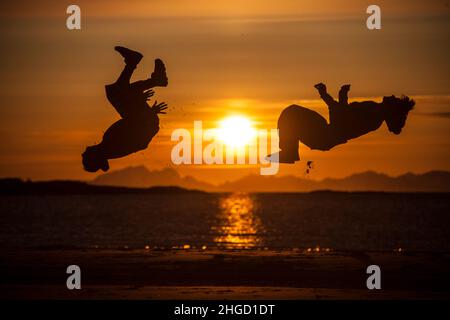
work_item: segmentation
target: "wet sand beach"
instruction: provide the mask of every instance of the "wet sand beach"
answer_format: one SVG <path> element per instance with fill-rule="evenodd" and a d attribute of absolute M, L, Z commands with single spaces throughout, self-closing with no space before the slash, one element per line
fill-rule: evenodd
<path fill-rule="evenodd" d="M 450 299 L 450 253 L 392 252 L 314 252 L 286 250 L 220 250 L 90 250 L 57 250 L 3 251 L 0 256 L 0 271 L 2 275 L 0 290 L 1 299 Z M 66 267 L 73 264 L 81 266 L 82 290 L 67 290 L 66 285 Z M 366 267 L 372 264 L 380 265 L 382 290 L 367 290 L 366 285 Z"/>

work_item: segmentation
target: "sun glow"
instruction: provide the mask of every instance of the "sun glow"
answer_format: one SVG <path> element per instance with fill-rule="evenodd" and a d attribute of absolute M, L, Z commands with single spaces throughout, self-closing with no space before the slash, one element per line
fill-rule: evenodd
<path fill-rule="evenodd" d="M 257 204 L 253 198 L 247 194 L 236 193 L 224 197 L 220 199 L 220 209 L 217 216 L 217 224 L 211 228 L 217 235 L 214 240 L 217 246 L 229 249 L 248 249 L 261 246 L 263 242 L 261 235 L 264 231 L 263 225 L 256 213 L 257 209 Z"/>
<path fill-rule="evenodd" d="M 230 147 L 243 147 L 249 144 L 253 140 L 256 135 L 256 130 L 253 126 L 250 120 L 244 117 L 240 116 L 231 116 L 233 117 L 228 117 L 219 122 L 219 127 L 217 130 L 217 138 L 223 142 L 226 145 Z"/>

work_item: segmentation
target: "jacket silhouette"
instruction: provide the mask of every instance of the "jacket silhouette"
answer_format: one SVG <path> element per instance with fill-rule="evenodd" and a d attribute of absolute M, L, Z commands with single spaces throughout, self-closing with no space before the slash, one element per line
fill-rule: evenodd
<path fill-rule="evenodd" d="M 99 144 L 87 147 L 85 151 L 82 155 L 82 162 L 85 170 L 89 172 L 95 172 L 99 170 L 107 171 L 109 168 L 108 160 L 123 157 L 138 151 L 146 149 L 149 143 L 159 130 L 159 122 L 158 113 L 165 114 L 163 110 L 167 109 L 167 105 L 164 103 L 157 104 L 156 100 L 151 108 L 147 102 L 155 93 L 150 89 L 157 86 L 167 86 L 168 82 L 164 64 L 160 59 L 155 59 L 155 69 L 150 78 L 143 80 L 130 83 L 131 76 L 143 56 L 138 52 L 119 46 L 114 49 L 119 52 L 125 59 L 125 66 L 119 77 L 115 83 L 105 86 L 107 98 L 122 118 L 111 125 L 104 134 L 102 140 Z"/>

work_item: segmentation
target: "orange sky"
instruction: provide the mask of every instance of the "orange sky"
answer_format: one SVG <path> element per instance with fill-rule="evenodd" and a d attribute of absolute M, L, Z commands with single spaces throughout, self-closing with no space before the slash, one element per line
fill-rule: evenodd
<path fill-rule="evenodd" d="M 259 128 L 275 128 L 278 115 L 283 108 L 292 103 L 301 104 L 325 114 L 325 105 L 318 100 L 313 84 L 323 80 L 334 95 L 342 83 L 352 83 L 351 98 L 370 97 L 379 101 L 382 95 L 407 94 L 416 97 L 417 105 L 401 135 L 394 136 L 383 126 L 380 130 L 324 153 L 301 148 L 301 157 L 317 162 L 312 178 L 339 177 L 366 170 L 373 170 L 396 175 L 409 171 L 420 172 L 436 169 L 450 170 L 449 156 L 450 92 L 449 36 L 450 30 L 449 8 L 445 1 L 377 1 L 382 10 L 382 31 L 369 31 L 365 26 L 367 1 L 273 1 L 264 0 L 242 1 L 135 1 L 77 1 L 82 10 L 82 31 L 65 30 L 65 9 L 68 3 L 61 1 L 16 1 L 12 4 L 0 4 L 0 34 L 2 42 L 0 57 L 2 72 L 0 91 L 0 134 L 2 145 L 0 156 L 0 176 L 17 176 L 35 179 L 69 178 L 74 179 L 92 179 L 94 175 L 83 172 L 80 162 L 80 154 L 88 144 L 98 143 L 103 132 L 118 117 L 104 96 L 104 84 L 113 82 L 122 68 L 122 60 L 113 49 L 114 45 L 121 44 L 140 50 L 145 56 L 135 73 L 134 79 L 146 78 L 152 71 L 154 57 L 161 57 L 167 64 L 170 82 L 169 88 L 157 89 L 157 101 L 167 101 L 170 113 L 161 117 L 162 129 L 148 150 L 111 163 L 112 170 L 131 165 L 145 165 L 154 170 L 170 165 L 171 131 L 177 128 L 192 128 L 194 120 L 201 120 L 212 126 L 227 114 L 244 114 L 257 123 Z M 219 181 L 235 178 L 247 173 L 247 169 L 183 166 L 178 168 L 182 174 L 191 174 L 201 179 Z M 281 167 L 280 174 L 304 175 L 304 163 Z"/>

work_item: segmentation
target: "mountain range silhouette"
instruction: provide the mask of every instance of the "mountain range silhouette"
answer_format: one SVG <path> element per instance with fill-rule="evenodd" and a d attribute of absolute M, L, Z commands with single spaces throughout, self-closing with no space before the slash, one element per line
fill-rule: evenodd
<path fill-rule="evenodd" d="M 96 185 L 111 186 L 121 186 L 141 188 L 156 186 L 176 186 L 188 189 L 195 189 L 212 192 L 233 192 L 237 191 L 248 192 L 307 192 L 319 190 L 348 191 L 376 191 L 399 192 L 450 192 L 450 172 L 444 171 L 432 171 L 421 174 L 407 173 L 396 177 L 392 177 L 385 174 L 370 171 L 354 174 L 341 179 L 331 178 L 320 180 L 314 180 L 290 175 L 277 177 L 273 176 L 248 175 L 234 181 L 226 182 L 218 185 L 198 180 L 191 176 L 182 177 L 174 168 L 167 168 L 160 170 L 150 170 L 143 166 L 129 167 L 101 175 L 89 183 Z"/>

